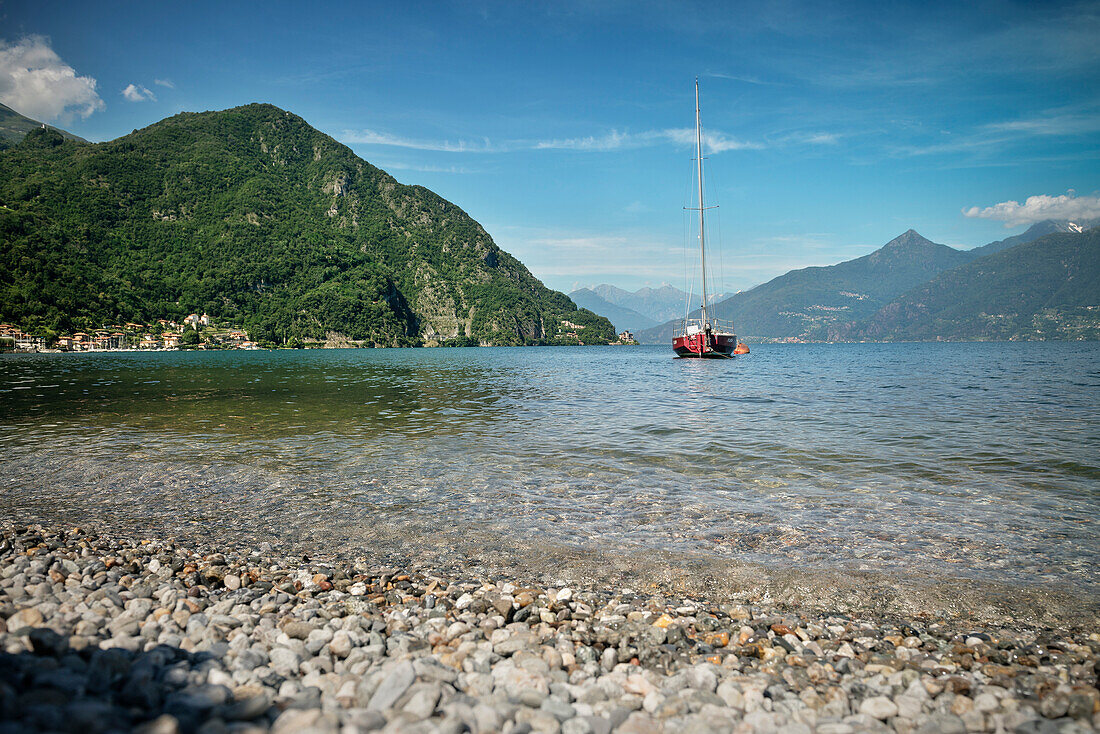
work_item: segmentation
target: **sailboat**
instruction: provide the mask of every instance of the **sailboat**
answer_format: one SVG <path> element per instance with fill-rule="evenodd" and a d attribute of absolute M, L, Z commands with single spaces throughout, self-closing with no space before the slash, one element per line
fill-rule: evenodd
<path fill-rule="evenodd" d="M 703 177 L 703 138 L 702 134 L 698 79 L 696 79 L 695 90 L 696 153 L 698 193 L 699 232 L 702 284 L 702 302 L 699 319 L 691 318 L 690 305 L 687 314 L 674 335 L 673 348 L 677 357 L 690 358 L 731 358 L 738 344 L 732 323 L 709 317 L 706 266 L 705 210 L 712 207 L 705 207 Z"/>

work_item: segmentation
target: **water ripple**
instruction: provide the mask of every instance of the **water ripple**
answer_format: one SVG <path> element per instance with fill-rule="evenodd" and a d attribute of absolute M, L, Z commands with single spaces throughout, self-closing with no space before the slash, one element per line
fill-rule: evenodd
<path fill-rule="evenodd" d="M 387 544 L 395 527 L 417 538 L 485 530 L 521 541 L 533 537 L 587 549 L 681 552 L 781 565 L 928 573 L 1027 584 L 1056 582 L 1100 592 L 1100 413 L 1098 344 L 759 345 L 749 357 L 728 362 L 672 361 L 666 348 L 503 349 L 5 356 L 0 359 L 0 462 L 5 475 L 0 510 L 11 513 L 62 507 L 140 522 L 200 523 L 232 533 L 247 528 L 291 535 L 327 533 L 334 542 Z"/>

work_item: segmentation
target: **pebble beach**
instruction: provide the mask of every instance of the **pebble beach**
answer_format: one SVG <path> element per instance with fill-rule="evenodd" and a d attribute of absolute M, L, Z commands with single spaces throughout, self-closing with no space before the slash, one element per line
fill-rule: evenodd
<path fill-rule="evenodd" d="M 640 588 L 553 586 L 523 578 L 500 578 L 413 562 L 397 567 L 364 558 L 329 558 L 277 551 L 269 545 L 234 550 L 131 533 L 66 526 L 7 524 L 0 539 L 0 731 L 145 732 L 483 732 L 528 733 L 768 732 L 838 734 L 857 732 L 1091 732 L 1100 727 L 1100 632 L 1092 626 L 993 623 L 922 613 L 903 618 L 889 612 L 808 610 L 767 601 L 740 603 L 720 594 L 674 592 L 656 583 Z"/>

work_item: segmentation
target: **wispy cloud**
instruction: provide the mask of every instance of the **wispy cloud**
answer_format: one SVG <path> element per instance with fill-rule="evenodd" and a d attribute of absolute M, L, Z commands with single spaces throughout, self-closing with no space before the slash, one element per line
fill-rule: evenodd
<path fill-rule="evenodd" d="M 686 146 L 694 145 L 695 135 L 693 128 L 653 130 L 634 133 L 612 130 L 602 134 L 569 138 L 494 140 L 486 138 L 476 141 L 465 140 L 451 141 L 432 140 L 400 136 L 368 129 L 344 131 L 341 140 L 346 143 L 390 146 L 447 153 L 501 153 L 543 150 L 565 150 L 603 152 L 640 148 L 669 143 Z M 705 135 L 706 147 L 710 153 L 747 149 L 760 149 L 765 147 L 762 143 L 740 140 L 719 131 L 709 131 Z"/>
<path fill-rule="evenodd" d="M 705 135 L 705 141 L 708 151 L 714 153 L 732 150 L 755 149 L 761 149 L 765 147 L 762 143 L 752 142 L 737 139 L 718 131 L 707 131 Z M 695 145 L 695 131 L 689 128 L 661 130 L 659 136 L 678 144 L 685 145 Z"/>
<path fill-rule="evenodd" d="M 384 161 L 375 161 L 374 164 L 380 168 L 389 171 L 409 171 L 429 173 L 467 174 L 482 173 L 483 171 L 478 169 L 460 166 L 447 166 L 427 165 L 404 162 Z"/>
<path fill-rule="evenodd" d="M 431 151 L 457 153 L 478 153 L 505 152 L 505 148 L 493 144 L 487 139 L 475 142 L 462 140 L 458 141 L 437 141 L 405 137 L 368 129 L 359 130 L 345 130 L 341 138 L 341 142 L 350 143 L 389 146 Z"/>
<path fill-rule="evenodd" d="M 1034 117 L 988 124 L 984 127 L 994 133 L 1003 133 L 1022 136 L 1074 136 L 1100 132 L 1100 117 L 1094 112 L 1089 114 L 1078 113 L 1047 114 Z"/>
<path fill-rule="evenodd" d="M 647 144 L 643 142 L 645 134 L 630 134 L 613 130 L 602 135 L 578 137 L 574 138 L 541 140 L 531 142 L 526 145 L 535 150 L 561 149 L 585 151 L 607 151 L 638 147 Z M 519 147 L 524 147 L 524 143 L 520 143 Z"/>
<path fill-rule="evenodd" d="M 765 80 L 755 76 L 745 75 L 737 75 L 718 72 L 709 72 L 705 76 L 716 78 L 741 82 L 753 85 L 764 86 L 788 86 L 787 83 L 769 80 Z"/>
<path fill-rule="evenodd" d="M 52 120 L 67 112 L 86 117 L 106 106 L 96 91 L 97 82 L 92 76 L 80 76 L 53 51 L 48 38 L 31 34 L 12 44 L 0 38 L 0 101 L 21 113 L 40 120 Z"/>
<path fill-rule="evenodd" d="M 504 225 L 488 227 L 501 247 L 517 256 L 538 277 L 554 287 L 568 288 L 569 284 L 606 282 L 633 289 L 645 283 L 671 282 L 681 288 L 697 275 L 697 251 L 694 241 L 688 244 L 655 236 L 651 232 L 631 230 L 608 231 L 560 230 Z M 712 274 L 716 290 L 730 292 L 751 287 L 794 269 L 835 264 L 838 260 L 867 254 L 878 246 L 865 244 L 840 246 L 835 243 L 836 235 L 824 232 L 808 232 L 799 234 L 780 234 L 743 240 L 714 252 L 716 267 Z"/>
<path fill-rule="evenodd" d="M 840 135 L 835 133 L 817 132 L 804 135 L 804 142 L 813 145 L 835 145 L 839 143 Z"/>
<path fill-rule="evenodd" d="M 1066 194 L 1057 196 L 1037 195 L 1028 197 L 1023 204 L 1013 200 L 999 203 L 989 207 L 981 208 L 977 207 L 963 208 L 962 213 L 967 217 L 1004 221 L 1006 227 L 1011 227 L 1039 222 L 1048 219 L 1089 219 L 1100 218 L 1100 196 L 1078 196 L 1071 190 Z"/>
<path fill-rule="evenodd" d="M 905 157 L 964 153 L 972 157 L 991 152 L 1000 152 L 1007 148 L 1038 138 L 1079 138 L 1100 132 L 1100 117 L 1094 105 L 1071 108 L 1048 110 L 1028 117 L 987 123 L 955 134 L 945 133 L 942 140 L 936 142 L 894 147 L 891 152 L 894 156 Z"/>
<path fill-rule="evenodd" d="M 156 96 L 152 91 L 145 87 L 131 83 L 124 88 L 121 93 L 126 100 L 131 102 L 156 101 Z"/>
<path fill-rule="evenodd" d="M 171 89 L 175 89 L 175 84 L 171 80 L 158 78 L 154 80 L 154 84 L 165 87 Z"/>
<path fill-rule="evenodd" d="M 512 226 L 490 227 L 501 246 L 521 259 L 539 279 L 554 279 L 588 277 L 615 278 L 667 278 L 670 272 L 679 272 L 681 264 L 686 262 L 685 248 L 642 234 L 619 232 L 564 231 Z M 630 257 L 623 257 L 623 252 L 630 252 Z"/>

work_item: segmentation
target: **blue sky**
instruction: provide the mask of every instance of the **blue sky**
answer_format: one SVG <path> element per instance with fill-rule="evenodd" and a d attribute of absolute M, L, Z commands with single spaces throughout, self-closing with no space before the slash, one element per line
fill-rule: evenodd
<path fill-rule="evenodd" d="M 743 289 L 799 266 L 829 264 L 869 252 L 910 227 L 936 242 L 967 248 L 1008 236 L 1047 216 L 1100 216 L 1100 2 L 759 2 L 365 3 L 62 3 L 0 2 L 0 101 L 94 141 L 111 139 L 180 111 L 220 109 L 260 100 L 291 110 L 404 182 L 425 185 L 461 206 L 548 285 L 563 290 L 605 282 L 630 289 L 667 282 L 683 287 L 695 243 L 682 208 L 690 203 L 694 78 L 699 76 L 708 138 L 708 200 L 719 205 L 710 237 L 720 247 L 718 291 Z"/>

